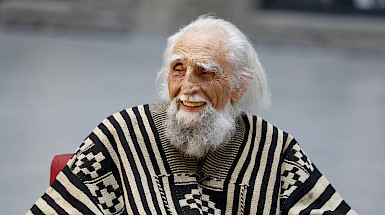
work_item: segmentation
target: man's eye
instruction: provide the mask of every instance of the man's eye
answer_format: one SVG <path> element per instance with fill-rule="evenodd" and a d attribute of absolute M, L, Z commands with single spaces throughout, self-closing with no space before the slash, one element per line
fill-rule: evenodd
<path fill-rule="evenodd" d="M 202 75 L 206 77 L 213 77 L 215 74 L 215 72 L 209 71 L 205 69 L 204 68 L 201 72 Z"/>
<path fill-rule="evenodd" d="M 174 67 L 174 71 L 179 72 L 183 72 L 184 70 L 183 66 L 182 65 L 178 65 Z"/>

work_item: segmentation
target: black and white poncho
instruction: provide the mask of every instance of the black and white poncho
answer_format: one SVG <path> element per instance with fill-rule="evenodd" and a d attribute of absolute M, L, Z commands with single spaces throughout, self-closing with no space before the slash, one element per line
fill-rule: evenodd
<path fill-rule="evenodd" d="M 168 103 L 157 103 L 124 110 L 107 118 L 85 139 L 67 165 L 46 192 L 33 206 L 27 214 L 263 214 L 267 215 L 278 214 L 356 214 L 345 202 L 320 172 L 316 168 L 302 150 L 293 137 L 273 126 L 259 117 L 243 113 L 237 118 L 237 131 L 231 143 L 220 147 L 215 151 L 210 151 L 200 169 L 195 158 L 186 158 L 170 144 L 164 133 L 164 123 Z"/>

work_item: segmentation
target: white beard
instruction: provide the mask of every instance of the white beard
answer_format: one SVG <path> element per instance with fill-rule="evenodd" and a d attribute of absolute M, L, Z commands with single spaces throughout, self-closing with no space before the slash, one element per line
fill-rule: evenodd
<path fill-rule="evenodd" d="M 205 156 L 210 150 L 215 150 L 218 146 L 229 143 L 236 130 L 236 125 L 235 121 L 236 117 L 236 113 L 229 101 L 224 110 L 218 112 L 208 101 L 206 104 L 206 108 L 200 112 L 187 112 L 180 109 L 176 102 L 180 99 L 174 99 L 168 108 L 167 113 L 167 118 L 165 124 L 166 135 L 169 139 L 171 144 L 186 155 L 190 157 L 201 158 Z"/>

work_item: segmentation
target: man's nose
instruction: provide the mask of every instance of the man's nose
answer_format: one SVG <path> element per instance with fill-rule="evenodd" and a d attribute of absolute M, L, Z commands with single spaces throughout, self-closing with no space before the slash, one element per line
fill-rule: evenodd
<path fill-rule="evenodd" d="M 195 74 L 194 75 L 194 71 L 190 70 L 192 71 L 187 71 L 184 79 L 183 82 L 181 89 L 183 94 L 188 95 L 190 95 L 196 93 L 199 89 L 199 81 Z"/>

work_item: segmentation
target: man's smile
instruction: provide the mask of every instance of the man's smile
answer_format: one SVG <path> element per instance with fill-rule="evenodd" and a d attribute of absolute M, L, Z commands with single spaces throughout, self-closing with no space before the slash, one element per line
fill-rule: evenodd
<path fill-rule="evenodd" d="M 185 101 L 181 101 L 182 104 L 187 107 L 197 107 L 202 106 L 206 104 L 205 102 L 193 102 Z"/>
<path fill-rule="evenodd" d="M 179 100 L 180 104 L 180 108 L 186 111 L 193 112 L 199 111 L 203 109 L 206 106 L 207 102 L 203 101 L 197 101 L 185 100 L 181 99 Z"/>

